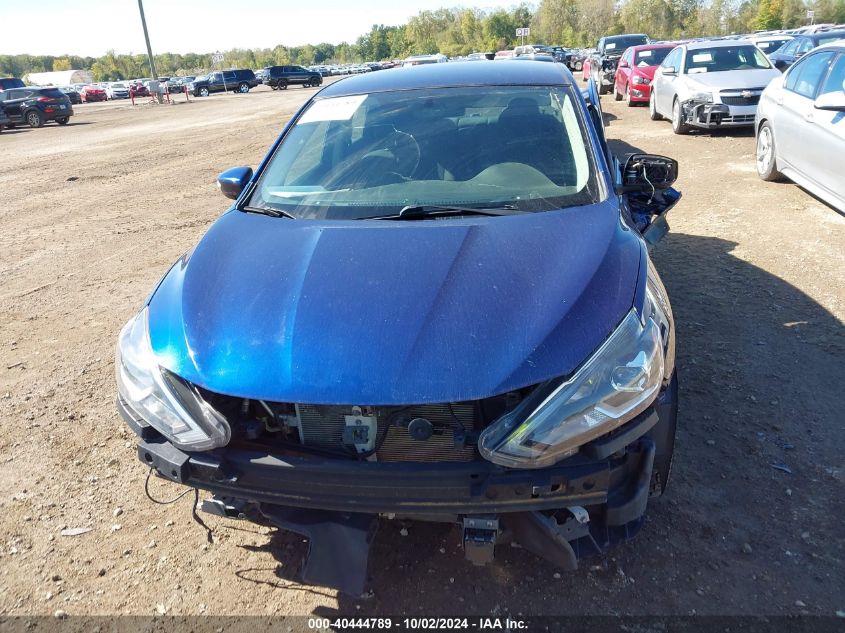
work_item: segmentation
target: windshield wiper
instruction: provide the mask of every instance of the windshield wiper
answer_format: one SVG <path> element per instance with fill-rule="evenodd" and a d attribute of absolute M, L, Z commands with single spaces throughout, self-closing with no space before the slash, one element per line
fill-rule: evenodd
<path fill-rule="evenodd" d="M 468 215 L 501 216 L 520 214 L 525 213 L 510 204 L 492 207 L 473 207 L 446 205 L 409 205 L 404 207 L 396 214 L 366 218 L 362 219 L 412 220 L 427 217 L 434 217 Z"/>
<path fill-rule="evenodd" d="M 289 213 L 281 210 L 265 207 L 244 206 L 241 210 L 248 212 L 262 214 L 274 217 L 282 217 L 292 219 L 296 219 L 296 217 Z"/>

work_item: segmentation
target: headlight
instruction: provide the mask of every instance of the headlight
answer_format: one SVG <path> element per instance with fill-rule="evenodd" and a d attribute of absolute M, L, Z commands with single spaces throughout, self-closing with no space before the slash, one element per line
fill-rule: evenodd
<path fill-rule="evenodd" d="M 647 78 L 639 75 L 635 75 L 633 78 L 632 82 L 635 84 L 642 85 L 646 85 L 650 84 L 650 79 Z"/>
<path fill-rule="evenodd" d="M 481 433 L 478 445 L 482 456 L 495 463 L 512 468 L 540 468 L 549 466 L 577 451 L 578 447 L 617 428 L 643 411 L 653 402 L 674 364 L 674 335 L 671 331 L 671 315 L 660 278 L 649 273 L 643 317 L 633 309 L 611 335 L 571 378 L 557 385 L 550 383 L 539 387 L 512 411 L 504 415 Z"/>
<path fill-rule="evenodd" d="M 690 96 L 689 100 L 698 102 L 707 103 L 713 103 L 714 99 L 712 93 L 704 92 L 698 92 L 700 93 L 695 93 Z"/>
<path fill-rule="evenodd" d="M 166 377 L 150 344 L 148 324 L 148 309 L 144 308 L 141 312 L 128 322 L 119 335 L 115 365 L 118 392 L 128 406 L 143 420 L 161 433 L 176 446 L 193 451 L 207 450 L 227 444 L 230 438 L 230 428 L 225 419 L 201 398 L 195 389 L 186 386 L 178 388 L 179 396 L 169 382 L 177 379 Z"/>

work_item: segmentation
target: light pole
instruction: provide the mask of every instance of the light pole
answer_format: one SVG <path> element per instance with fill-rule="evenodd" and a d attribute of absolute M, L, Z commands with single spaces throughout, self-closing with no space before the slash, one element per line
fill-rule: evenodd
<path fill-rule="evenodd" d="M 157 81 L 157 73 L 155 67 L 153 55 L 151 48 L 142 0 L 138 0 L 138 4 L 143 28 L 151 73 L 151 78 L 153 81 Z"/>

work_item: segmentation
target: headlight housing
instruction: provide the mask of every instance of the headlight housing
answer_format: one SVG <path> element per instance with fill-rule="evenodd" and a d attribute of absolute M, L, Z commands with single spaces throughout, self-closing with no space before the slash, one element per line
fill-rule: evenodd
<path fill-rule="evenodd" d="M 646 77 L 639 75 L 635 75 L 632 80 L 632 83 L 639 85 L 649 85 L 651 80 Z"/>
<path fill-rule="evenodd" d="M 227 444 L 230 438 L 230 428 L 226 420 L 205 401 L 193 387 L 179 384 L 178 395 L 175 389 L 177 378 L 168 376 L 159 363 L 150 345 L 148 322 L 148 308 L 145 308 L 126 324 L 119 335 L 115 366 L 118 393 L 133 412 L 148 425 L 156 429 L 177 447 L 193 451 L 209 450 Z"/>
<path fill-rule="evenodd" d="M 551 382 L 540 386 L 514 409 L 486 428 L 479 438 L 479 452 L 489 461 L 512 468 L 538 468 L 547 467 L 576 452 L 580 446 L 615 429 L 644 411 L 654 400 L 674 367 L 674 339 L 671 316 L 663 287 L 657 275 L 649 272 L 643 316 L 633 308 L 612 334 L 572 376 L 563 382 Z"/>
<path fill-rule="evenodd" d="M 714 103 L 713 94 L 709 92 L 700 92 L 696 93 L 693 93 L 688 100 L 692 101 L 704 103 Z"/>

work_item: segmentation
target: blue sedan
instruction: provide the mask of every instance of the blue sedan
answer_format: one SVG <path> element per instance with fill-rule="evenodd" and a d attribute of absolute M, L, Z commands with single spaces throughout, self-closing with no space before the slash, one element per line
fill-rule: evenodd
<path fill-rule="evenodd" d="M 670 475 L 677 411 L 673 317 L 666 292 L 647 251 L 667 230 L 665 215 L 681 196 L 673 188 L 678 163 L 662 156 L 636 154 L 619 163 L 608 151 L 595 84 L 583 94 L 563 64 L 507 61 L 494 64 L 434 64 L 351 77 L 322 88 L 293 117 L 256 171 L 241 166 L 220 174 L 218 185 L 235 202 L 167 273 L 119 336 L 117 360 L 118 409 L 138 437 L 138 456 L 161 477 L 214 494 L 202 507 L 216 514 L 267 523 L 308 536 L 311 548 L 302 579 L 356 593 L 363 591 L 370 538 L 380 517 L 454 521 L 463 531 L 466 557 L 478 564 L 490 561 L 503 534 L 566 569 L 639 531 L 649 497 L 661 494 Z"/>

